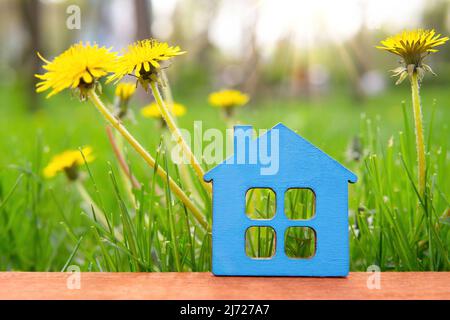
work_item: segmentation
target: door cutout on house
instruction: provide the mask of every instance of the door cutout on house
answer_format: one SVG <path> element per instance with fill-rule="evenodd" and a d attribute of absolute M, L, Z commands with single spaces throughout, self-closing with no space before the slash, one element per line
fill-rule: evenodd
<path fill-rule="evenodd" d="M 251 258 L 258 259 L 268 259 L 272 258 L 275 254 L 276 242 L 276 233 L 274 229 L 270 227 L 262 226 L 253 226 L 246 229 L 245 240 L 245 248 L 247 256 Z"/>
<path fill-rule="evenodd" d="M 285 214 L 289 220 L 308 220 L 315 216 L 316 200 L 315 194 L 312 189 L 306 188 L 291 188 L 286 191 L 284 200 Z"/>
<path fill-rule="evenodd" d="M 289 258 L 302 259 L 312 258 L 315 254 L 316 250 L 316 232 L 312 228 L 306 227 L 287 227 L 285 234 L 285 253 Z"/>
<path fill-rule="evenodd" d="M 250 188 L 246 193 L 246 203 L 245 210 L 246 214 L 250 219 L 255 220 L 268 220 L 272 219 L 275 215 L 276 209 L 276 194 L 272 189 L 268 188 Z"/>

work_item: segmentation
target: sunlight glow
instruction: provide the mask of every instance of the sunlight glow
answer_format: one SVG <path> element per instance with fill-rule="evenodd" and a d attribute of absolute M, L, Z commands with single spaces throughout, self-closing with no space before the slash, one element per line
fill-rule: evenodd
<path fill-rule="evenodd" d="M 403 28 L 416 26 L 418 22 L 417 14 L 424 6 L 424 0 L 347 0 L 343 1 L 325 0 L 302 1 L 298 0 L 273 0 L 245 1 L 229 0 L 223 2 L 210 32 L 210 40 L 216 45 L 230 54 L 238 54 L 246 48 L 242 48 L 242 40 L 247 40 L 246 35 L 249 23 L 256 22 L 257 43 L 261 48 L 270 49 L 283 37 L 292 37 L 297 47 L 308 47 L 329 41 L 342 41 L 354 36 L 363 25 L 370 29 L 388 27 L 395 30 Z"/>

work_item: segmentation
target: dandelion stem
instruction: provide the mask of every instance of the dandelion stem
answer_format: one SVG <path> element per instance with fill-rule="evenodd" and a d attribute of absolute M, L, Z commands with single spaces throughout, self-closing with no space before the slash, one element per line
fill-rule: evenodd
<path fill-rule="evenodd" d="M 414 71 L 410 78 L 411 82 L 412 98 L 413 110 L 415 126 L 416 144 L 417 151 L 418 169 L 418 187 L 420 196 L 423 197 L 425 193 L 425 178 L 426 168 L 425 147 L 423 129 L 423 123 L 419 90 L 419 83 L 417 71 Z"/>
<path fill-rule="evenodd" d="M 199 198 L 199 191 L 194 185 L 192 177 L 186 165 L 183 164 L 179 166 L 180 172 L 181 177 L 187 188 L 192 191 L 191 195 L 196 197 L 196 199 Z M 169 110 L 173 110 L 174 101 L 170 84 L 167 76 L 165 71 L 161 69 L 160 75 L 161 73 L 161 78 L 164 84 L 162 92 L 164 100 L 169 106 Z M 171 142 L 169 137 L 164 134 L 165 145 L 167 145 Z M 175 121 L 177 119 L 173 118 Z"/>
<path fill-rule="evenodd" d="M 119 147 L 116 142 L 112 131 L 110 126 L 107 126 L 106 129 L 108 138 L 113 149 L 113 151 L 118 161 L 121 168 L 132 184 L 135 189 L 141 189 L 141 185 L 134 175 L 132 173 Z"/>
<path fill-rule="evenodd" d="M 106 107 L 95 92 L 92 90 L 88 90 L 88 96 L 91 101 L 98 110 L 113 127 L 120 132 L 120 133 L 144 160 L 150 167 L 155 168 L 156 164 L 154 158 L 150 155 L 121 123 Z M 176 183 L 173 179 L 169 177 L 165 170 L 158 166 L 156 172 L 162 179 L 167 179 L 170 188 L 192 213 L 198 222 L 208 231 L 209 226 L 200 210 Z"/>
<path fill-rule="evenodd" d="M 151 82 L 151 88 L 157 104 L 159 108 L 161 114 L 168 126 L 173 135 L 175 135 L 176 143 L 180 144 L 186 156 L 188 156 L 191 164 L 197 176 L 205 188 L 211 195 L 212 189 L 211 185 L 207 183 L 203 180 L 204 172 L 202 168 L 195 157 L 190 148 L 185 141 L 181 133 L 169 111 L 162 98 L 157 86 L 156 82 Z"/>

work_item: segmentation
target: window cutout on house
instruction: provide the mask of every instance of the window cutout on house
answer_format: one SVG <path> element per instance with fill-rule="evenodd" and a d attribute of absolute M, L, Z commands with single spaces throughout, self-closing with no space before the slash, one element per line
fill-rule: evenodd
<path fill-rule="evenodd" d="M 246 214 L 250 219 L 259 220 L 266 220 L 271 219 L 275 216 L 276 208 L 276 197 L 275 193 L 272 189 L 266 188 L 252 188 L 247 191 L 246 196 Z"/>
<path fill-rule="evenodd" d="M 290 258 L 304 259 L 313 257 L 315 255 L 316 247 L 316 235 L 315 231 L 311 228 L 307 227 L 288 227 L 285 234 L 285 251 L 286 255 Z"/>
<path fill-rule="evenodd" d="M 259 259 L 269 258 L 273 257 L 275 253 L 276 243 L 276 234 L 274 229 L 270 227 L 257 226 L 253 226 L 246 229 L 245 242 L 245 248 L 247 256 L 252 258 Z"/>
<path fill-rule="evenodd" d="M 310 189 L 302 188 L 291 188 L 286 191 L 285 195 L 284 204 L 285 213 L 288 219 L 293 220 L 304 220 L 311 219 L 315 214 L 315 205 L 316 201 L 314 192 Z"/>

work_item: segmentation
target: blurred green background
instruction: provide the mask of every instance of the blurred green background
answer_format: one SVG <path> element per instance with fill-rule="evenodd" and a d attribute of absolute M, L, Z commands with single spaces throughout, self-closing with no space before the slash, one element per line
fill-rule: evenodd
<path fill-rule="evenodd" d="M 167 70 L 175 100 L 186 105 L 188 113 L 179 120 L 180 127 L 192 130 L 194 120 L 203 120 L 203 126 L 225 129 L 227 125 L 220 111 L 208 105 L 207 97 L 210 92 L 223 88 L 236 88 L 251 95 L 251 103 L 239 109 L 233 120 L 260 128 L 269 128 L 279 122 L 283 122 L 360 175 L 360 183 L 351 187 L 350 212 L 379 210 L 367 179 L 364 158 L 377 153 L 382 158 L 392 137 L 396 147 L 407 122 L 412 126 L 409 82 L 396 86 L 388 71 L 398 66 L 398 58 L 374 48 L 379 41 L 406 28 L 433 28 L 444 35 L 450 35 L 450 0 L 351 0 L 347 1 L 233 0 L 107 0 L 75 1 L 53 0 L 1 0 L 0 5 L 0 204 L 0 269 L 5 270 L 61 270 L 67 262 L 75 261 L 85 270 L 103 270 L 95 257 L 99 250 L 95 238 L 86 236 L 78 248 L 78 235 L 87 233 L 89 226 L 80 214 L 80 200 L 62 177 L 43 182 L 40 176 L 42 168 L 54 153 L 88 144 L 94 147 L 97 159 L 91 166 L 108 210 L 117 210 L 108 175 L 108 161 L 116 169 L 114 157 L 106 137 L 102 118 L 89 103 L 82 103 L 68 91 L 48 100 L 34 92 L 36 81 L 34 74 L 42 72 L 37 50 L 49 60 L 79 40 L 95 42 L 119 50 L 135 40 L 153 37 L 179 46 L 189 53 L 174 60 Z M 430 170 L 436 169 L 436 182 L 440 184 L 436 214 L 445 218 L 450 190 L 449 174 L 450 70 L 450 44 L 426 59 L 438 76 L 425 75 L 422 88 L 422 100 L 428 146 L 436 158 Z M 433 262 L 414 265 L 406 256 L 396 257 L 395 243 L 387 248 L 384 263 L 379 253 L 368 248 L 378 246 L 376 235 L 360 245 L 356 236 L 352 241 L 352 270 L 362 270 L 374 263 L 381 264 L 382 269 L 412 270 L 432 269 Z M 159 122 L 141 117 L 138 110 L 153 99 L 140 89 L 131 103 L 137 123 L 129 123 L 130 130 L 153 153 L 160 140 Z M 439 242 L 446 247 L 437 253 L 426 253 L 431 242 L 420 244 L 414 227 L 406 237 L 416 254 L 411 261 L 435 257 L 434 269 L 448 269 L 448 245 L 450 241 L 448 227 L 445 226 Z M 386 181 L 384 187 L 395 192 L 407 187 L 399 158 L 392 160 L 393 166 L 383 169 L 404 179 L 396 184 Z M 69 29 L 66 23 L 73 13 L 71 4 L 80 8 L 80 29 Z M 145 177 L 146 166 L 135 157 L 130 160 L 137 171 Z M 112 101 L 113 88 L 105 85 L 105 101 Z M 412 137 L 410 167 L 414 170 L 414 146 Z M 416 200 L 409 197 L 409 209 L 417 207 Z M 21 172 L 25 178 L 14 187 Z M 406 121 L 402 110 L 402 101 L 405 101 Z M 128 270 L 125 263 L 116 270 Z"/>

